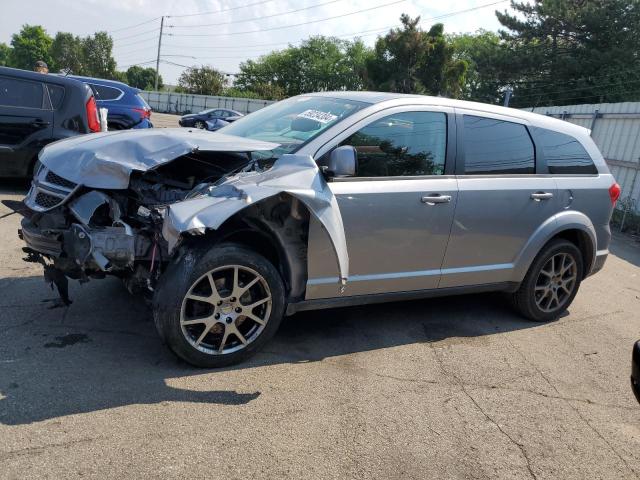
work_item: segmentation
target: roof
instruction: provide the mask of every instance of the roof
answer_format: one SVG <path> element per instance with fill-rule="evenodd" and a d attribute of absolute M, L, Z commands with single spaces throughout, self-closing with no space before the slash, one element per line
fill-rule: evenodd
<path fill-rule="evenodd" d="M 306 94 L 304 95 L 320 96 L 345 99 L 376 104 L 387 102 L 394 104 L 402 104 L 408 101 L 415 104 L 433 105 L 470 110 L 492 114 L 508 116 L 526 121 L 535 126 L 565 133 L 576 136 L 589 135 L 589 130 L 585 128 L 557 119 L 542 115 L 517 109 L 482 103 L 423 95 L 382 92 L 358 91 L 337 91 Z"/>
<path fill-rule="evenodd" d="M 79 80 L 83 82 L 87 82 L 99 85 L 110 86 L 122 88 L 127 88 L 137 90 L 139 90 L 134 87 L 132 87 L 127 84 L 126 83 L 114 80 L 103 79 L 91 77 L 82 76 L 74 75 L 69 75 L 69 77 Z"/>
<path fill-rule="evenodd" d="M 83 83 L 73 78 L 52 74 L 47 74 L 26 70 L 0 66 L 0 75 L 5 75 L 17 77 L 30 80 L 45 82 L 63 85 L 80 85 L 85 86 Z"/>

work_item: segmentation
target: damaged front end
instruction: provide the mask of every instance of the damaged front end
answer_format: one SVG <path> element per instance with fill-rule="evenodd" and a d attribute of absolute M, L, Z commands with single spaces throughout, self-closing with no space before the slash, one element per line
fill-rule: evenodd
<path fill-rule="evenodd" d="M 24 202 L 29 209 L 22 221 L 20 236 L 25 242 L 26 260 L 44 264 L 46 280 L 57 286 L 63 303 L 70 304 L 66 278 L 82 281 L 112 275 L 122 278 L 133 293 L 152 292 L 167 263 L 185 239 L 218 230 L 230 219 L 249 207 L 287 195 L 304 205 L 326 229 L 333 243 L 342 281 L 347 281 L 348 260 L 341 216 L 335 199 L 313 160 L 309 156 L 283 155 L 276 160 L 254 155 L 258 152 L 273 150 L 277 144 L 220 134 L 180 129 L 154 129 L 93 135 L 52 144 L 42 150 L 31 188 Z"/>

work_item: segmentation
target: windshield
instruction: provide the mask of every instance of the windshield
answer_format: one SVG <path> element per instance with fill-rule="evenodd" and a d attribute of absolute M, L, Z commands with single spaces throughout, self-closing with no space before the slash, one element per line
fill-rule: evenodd
<path fill-rule="evenodd" d="M 276 143 L 281 146 L 271 151 L 261 152 L 255 152 L 253 157 L 276 158 L 283 154 L 292 153 L 330 127 L 354 113 L 370 105 L 364 102 L 324 97 L 300 96 L 278 102 L 246 116 L 219 130 L 223 133 L 248 138 Z"/>

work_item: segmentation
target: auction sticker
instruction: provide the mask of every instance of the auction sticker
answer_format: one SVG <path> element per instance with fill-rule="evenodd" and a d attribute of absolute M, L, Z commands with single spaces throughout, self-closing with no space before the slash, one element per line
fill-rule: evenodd
<path fill-rule="evenodd" d="M 337 116 L 327 112 L 324 112 L 312 109 L 309 109 L 305 111 L 298 114 L 298 117 L 305 118 L 317 121 L 323 124 L 326 124 L 335 120 Z"/>

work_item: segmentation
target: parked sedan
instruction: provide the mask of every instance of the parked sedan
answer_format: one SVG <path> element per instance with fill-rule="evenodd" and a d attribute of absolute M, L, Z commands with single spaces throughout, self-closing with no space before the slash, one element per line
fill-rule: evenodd
<path fill-rule="evenodd" d="M 242 113 L 228 109 L 217 108 L 215 109 L 208 109 L 195 114 L 183 115 L 179 121 L 179 125 L 183 127 L 192 127 L 212 130 L 212 128 L 208 128 L 207 122 L 212 122 L 216 120 L 221 120 L 228 123 L 233 122 L 244 116 Z M 216 129 L 221 127 L 218 127 L 213 129 Z"/>
<path fill-rule="evenodd" d="M 0 177 L 23 177 L 31 175 L 39 152 L 44 145 L 65 138 L 81 134 L 100 131 L 100 126 L 95 99 L 90 88 L 82 82 L 64 77 L 4 67 L 0 67 Z"/>
<path fill-rule="evenodd" d="M 94 93 L 97 102 L 98 108 L 106 108 L 108 111 L 107 121 L 109 130 L 117 130 L 147 128 L 153 127 L 151 120 L 151 108 L 140 94 L 140 90 L 132 87 L 122 82 L 88 77 L 76 76 L 71 77 L 86 83 L 91 88 Z"/>

